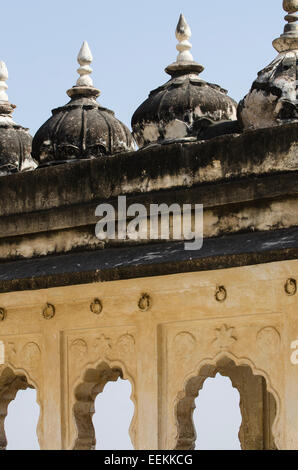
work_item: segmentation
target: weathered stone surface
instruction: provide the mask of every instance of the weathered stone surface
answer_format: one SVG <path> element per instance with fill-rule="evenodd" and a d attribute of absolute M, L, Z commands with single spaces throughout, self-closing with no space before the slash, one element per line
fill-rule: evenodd
<path fill-rule="evenodd" d="M 167 203 L 169 207 L 175 200 L 182 204 L 204 204 L 204 238 L 246 232 L 285 229 L 298 225 L 298 218 L 296 208 L 298 196 L 297 177 L 298 164 L 297 159 L 297 125 L 287 125 L 274 130 L 267 129 L 246 133 L 238 137 L 225 136 L 205 143 L 175 144 L 167 146 L 158 146 L 142 150 L 133 154 L 122 155 L 41 169 L 22 175 L 14 175 L 0 181 L 1 208 L 0 227 L 0 259 L 10 260 L 76 252 L 84 250 L 90 251 L 112 247 L 151 244 L 150 240 L 98 240 L 95 235 L 95 226 L 98 221 L 94 211 L 99 203 L 108 202 L 114 205 L 117 211 L 117 196 L 127 194 L 127 205 L 135 203 L 143 204 L 149 213 L 151 204 Z"/>
<path fill-rule="evenodd" d="M 285 25 L 284 32 L 279 38 L 273 41 L 273 46 L 279 53 L 272 63 L 259 72 L 258 77 L 254 82 L 250 91 L 246 97 L 239 103 L 238 112 L 238 116 L 239 122 L 244 129 L 253 129 L 271 127 L 291 122 L 298 122 L 297 80 L 298 46 L 298 27 L 297 18 L 298 5 L 297 0 L 283 0 L 283 9 L 288 13 L 284 19 L 289 22 Z"/>
<path fill-rule="evenodd" d="M 8 87 L 6 83 L 8 76 L 8 71 L 6 65 L 3 61 L 0 61 L 0 176 L 6 175 L 20 171 L 33 170 L 37 166 L 31 156 L 31 151 L 32 139 L 27 129 L 13 122 L 12 115 L 16 106 L 10 103 L 6 91 Z"/>
<path fill-rule="evenodd" d="M 133 140 L 130 132 L 125 125 L 116 119 L 113 112 L 100 106 L 92 97 L 79 96 L 74 97 L 68 104 L 60 108 L 53 110 L 53 116 L 39 129 L 34 137 L 32 147 L 32 154 L 40 166 L 50 165 L 67 162 L 75 160 L 94 158 L 102 156 L 107 156 L 118 153 L 132 151 L 134 150 Z"/>
<path fill-rule="evenodd" d="M 195 400 L 207 379 L 219 373 L 230 378 L 240 395 L 241 426 L 239 432 L 241 447 L 246 450 L 298 449 L 298 409 L 297 405 L 298 359 L 297 287 L 298 271 L 298 122 L 239 134 L 236 122 L 229 121 L 210 124 L 204 119 L 198 135 L 209 142 L 178 143 L 176 137 L 185 123 L 176 119 L 170 126 L 170 136 L 176 143 L 172 145 L 153 145 L 138 152 L 84 160 L 0 178 L 0 449 L 5 449 L 7 444 L 4 423 L 9 405 L 20 389 L 35 388 L 40 411 L 37 433 L 41 449 L 66 449 L 91 450 L 95 448 L 96 437 L 92 419 L 95 399 L 109 381 L 124 379 L 130 382 L 134 411 L 129 432 L 134 449 L 164 449 L 189 450 L 194 448 L 196 436 L 193 419 Z M 95 239 L 95 207 L 102 202 L 116 205 L 118 195 L 127 195 L 127 204 L 140 203 L 148 209 L 151 204 L 204 204 L 204 242 L 201 249 L 187 251 L 183 241 L 133 240 L 109 240 L 103 242 Z M 75 123 L 67 122 L 70 115 L 78 125 L 82 115 L 99 111 L 79 100 L 93 99 L 97 92 L 90 79 L 92 56 L 89 47 L 84 43 L 78 58 L 80 65 L 78 83 L 68 94 L 83 107 L 65 110 L 67 126 L 77 132 Z M 190 29 L 182 16 L 177 29 L 179 57 L 169 68 L 176 72 L 185 66 L 197 68 L 190 53 Z M 79 138 L 76 157 L 83 159 L 87 156 L 85 144 L 92 145 L 86 135 L 85 143 Z M 65 158 L 68 142 L 57 145 L 57 159 Z M 297 0 L 284 0 L 292 22 L 292 9 L 297 7 Z M 0 98 L 5 96 L 6 85 L 2 82 L 0 64 Z"/>
<path fill-rule="evenodd" d="M 239 436 L 243 449 L 297 449 L 297 425 L 298 421 L 297 400 L 297 294 L 289 297 L 283 289 L 290 272 L 294 279 L 298 278 L 297 260 L 289 261 L 283 260 L 274 263 L 198 272 L 181 272 L 177 274 L 126 279 L 116 279 L 112 282 L 77 285 L 71 284 L 46 289 L 0 293 L 0 304 L 8 312 L 1 326 L 0 340 L 4 346 L 4 363 L 0 365 L 0 448 L 6 447 L 4 423 L 9 403 L 14 399 L 18 390 L 32 387 L 36 389 L 40 415 L 37 433 L 41 449 L 94 449 L 96 438 L 92 420 L 95 398 L 104 388 L 107 382 L 122 378 L 129 381 L 132 389 L 131 399 L 135 407 L 129 433 L 135 449 L 193 449 L 195 440 L 195 431 L 193 421 L 194 402 L 206 379 L 220 373 L 231 378 L 233 386 L 239 390 L 242 421 Z M 153 299 L 149 310 L 143 311 L 138 307 L 139 299 L 145 292 Z M 99 296 L 103 304 L 103 312 L 98 316 L 90 311 L 90 303 Z M 55 307 L 56 315 L 51 319 L 44 319 L 42 312 L 46 303 Z M 227 298 L 219 303 L 214 296 L 218 286 L 225 286 Z"/>
<path fill-rule="evenodd" d="M 244 129 L 253 129 L 271 127 L 291 122 L 298 122 L 297 85 L 297 69 L 298 51 L 293 50 L 281 53 L 272 63 L 258 74 L 258 78 L 255 80 L 249 93 L 239 105 L 238 110 L 238 114 L 239 120 Z"/>
<path fill-rule="evenodd" d="M 236 111 L 237 103 L 227 95 L 227 91 L 216 85 L 208 83 L 197 76 L 203 71 L 204 67 L 195 62 L 190 52 L 191 46 L 189 40 L 191 36 L 191 31 L 183 15 L 181 15 L 176 30 L 176 36 L 179 42 L 177 46 L 179 53 L 176 61 L 164 70 L 172 77 L 170 81 L 150 93 L 149 97 L 135 112 L 132 118 L 133 135 L 140 148 L 153 143 L 163 143 L 175 140 L 190 140 L 195 137 L 201 140 L 210 138 L 204 132 L 210 125 L 223 121 L 236 120 Z M 232 132 L 229 128 L 215 127 L 212 134 L 216 136 Z"/>
<path fill-rule="evenodd" d="M 75 86 L 66 92 L 72 98 L 69 103 L 52 111 L 53 116 L 39 129 L 34 137 L 32 145 L 32 154 L 41 167 L 44 166 L 60 164 L 76 160 L 95 158 L 134 150 L 134 144 L 132 136 L 128 128 L 114 116 L 114 112 L 100 106 L 96 99 L 100 95 L 100 91 L 94 87 L 90 75 L 92 71 L 90 65 L 92 61 L 92 55 L 88 45 L 85 40 L 78 56 L 78 61 L 80 65 L 78 72 L 80 76 Z"/>
<path fill-rule="evenodd" d="M 123 194 L 141 194 L 161 190 L 185 187 L 214 182 L 227 181 L 252 175 L 261 175 L 295 171 L 298 169 L 298 126 L 293 124 L 271 129 L 265 129 L 246 133 L 238 137 L 230 136 L 218 137 L 207 142 L 184 144 L 174 144 L 167 146 L 158 146 L 133 153 L 118 155 L 112 157 L 75 162 L 70 165 L 61 165 L 57 167 L 39 169 L 33 172 L 14 175 L 0 180 L 0 206 L 1 216 L 28 213 L 78 205 L 79 204 L 113 198 Z"/>
<path fill-rule="evenodd" d="M 87 251 L 57 256 L 50 256 L 0 263 L 0 292 L 9 292 L 31 290 L 48 289 L 54 287 L 92 283 L 170 275 L 180 273 L 207 271 L 268 263 L 277 261 L 298 259 L 298 228 L 290 229 L 240 234 L 217 238 L 206 239 L 202 249 L 198 251 L 185 251 L 183 242 L 156 243 L 151 245 L 143 245 L 136 247 L 123 247 L 92 251 Z"/>
<path fill-rule="evenodd" d="M 169 82 L 150 93 L 149 98 L 137 109 L 132 118 L 132 122 L 133 134 L 139 146 L 142 147 L 154 142 L 160 142 L 175 139 L 181 139 L 200 136 L 200 132 L 206 128 L 206 123 L 210 125 L 214 123 L 222 121 L 235 120 L 237 103 L 226 95 L 227 92 L 217 85 L 210 84 L 202 80 L 195 75 L 182 72 L 181 75 L 172 78 Z"/>
<path fill-rule="evenodd" d="M 31 152 L 32 138 L 27 129 L 24 128 L 13 123 L 12 125 L 1 124 L 0 120 L 0 176 L 8 175 L 16 172 L 35 169 L 36 165 L 31 156 Z"/>

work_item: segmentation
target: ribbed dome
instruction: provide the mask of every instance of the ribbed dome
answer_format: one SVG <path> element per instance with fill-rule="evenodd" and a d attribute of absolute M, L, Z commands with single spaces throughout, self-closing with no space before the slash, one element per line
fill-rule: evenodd
<path fill-rule="evenodd" d="M 191 33 L 183 15 L 181 15 L 175 35 L 180 42 L 176 47 L 180 52 L 176 62 L 166 68 L 166 72 L 172 76 L 170 81 L 150 93 L 149 98 L 137 109 L 132 118 L 133 135 L 140 147 L 156 142 L 193 137 L 197 138 L 200 133 L 201 128 L 206 128 L 206 121 L 210 121 L 210 125 L 217 122 L 236 120 L 237 103 L 227 95 L 227 91 L 216 85 L 208 83 L 198 77 L 198 74 L 205 69 L 194 61 L 189 51 L 191 45 L 188 40 Z"/>
<path fill-rule="evenodd" d="M 132 125 L 134 136 L 139 146 L 142 147 L 152 142 L 198 136 L 202 123 L 205 127 L 205 119 L 210 120 L 210 124 L 215 122 L 232 120 L 236 120 L 236 110 L 237 104 L 234 100 L 227 96 L 227 92 L 219 86 L 208 83 L 200 79 L 195 74 L 185 74 L 173 78 L 163 86 L 151 92 L 148 99 L 140 106 L 134 114 L 132 120 Z"/>
<path fill-rule="evenodd" d="M 67 162 L 71 160 L 93 158 L 105 155 L 111 155 L 116 153 L 134 150 L 133 141 L 131 134 L 127 127 L 122 123 L 116 119 L 113 112 L 100 106 L 95 99 L 79 96 L 75 97 L 66 105 L 52 111 L 53 115 L 37 132 L 33 140 L 32 151 L 33 157 L 38 161 L 39 165 L 47 165 Z"/>
<path fill-rule="evenodd" d="M 34 137 L 32 147 L 32 155 L 41 166 L 63 163 L 70 161 L 97 157 L 134 150 L 133 138 L 128 128 L 114 116 L 114 112 L 100 106 L 96 100 L 100 93 L 94 86 L 89 75 L 92 70 L 89 65 L 93 59 L 88 45 L 85 41 L 77 58 L 81 66 L 78 71 L 81 76 L 76 85 L 67 92 L 71 99 L 69 103 L 52 111 L 52 117 L 39 129 Z"/>
<path fill-rule="evenodd" d="M 12 118 L 12 114 L 16 106 L 12 104 L 8 101 L 8 97 L 6 93 L 7 86 L 6 81 L 8 78 L 8 73 L 5 63 L 1 61 L 0 64 L 0 176 L 6 175 L 14 172 L 23 171 L 36 168 L 36 166 L 31 157 L 31 148 L 32 138 L 27 129 L 19 125 L 15 124 Z"/>
<path fill-rule="evenodd" d="M 244 129 L 253 129 L 271 127 L 298 120 L 297 83 L 298 41 L 298 32 L 296 12 L 298 8 L 298 0 L 284 0 L 284 7 L 289 14 L 285 18 L 289 22 L 285 27 L 285 31 L 283 35 L 272 43 L 279 54 L 273 62 L 259 73 L 257 78 L 254 82 L 248 95 L 239 103 L 238 112 L 238 118 L 241 124 Z"/>

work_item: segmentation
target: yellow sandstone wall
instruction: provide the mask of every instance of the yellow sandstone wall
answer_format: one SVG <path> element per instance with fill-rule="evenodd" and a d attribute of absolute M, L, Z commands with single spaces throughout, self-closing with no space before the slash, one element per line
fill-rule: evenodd
<path fill-rule="evenodd" d="M 243 422 L 240 432 L 242 448 L 298 449 L 298 298 L 296 282 L 298 278 L 298 261 L 287 261 L 260 265 L 220 270 L 47 289 L 0 294 L 0 339 L 4 344 L 4 364 L 0 365 L 0 445 L 6 447 L 3 426 L 8 404 L 19 388 L 36 387 L 41 412 L 38 430 L 40 446 L 44 449 L 88 449 L 94 447 L 94 434 L 91 421 L 94 399 L 108 381 L 122 377 L 131 381 L 135 412 L 131 427 L 131 438 L 136 449 L 168 449 L 193 447 L 195 437 L 191 419 L 195 398 L 206 377 L 215 375 L 217 371 L 229 376 L 240 391 Z"/>

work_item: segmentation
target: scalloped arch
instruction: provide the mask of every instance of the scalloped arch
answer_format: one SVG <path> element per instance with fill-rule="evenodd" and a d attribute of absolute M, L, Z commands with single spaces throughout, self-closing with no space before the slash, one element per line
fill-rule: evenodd
<path fill-rule="evenodd" d="M 29 388 L 36 390 L 37 403 L 40 409 L 39 417 L 36 432 L 40 448 L 42 449 L 42 440 L 43 436 L 42 429 L 42 402 L 39 388 L 36 382 L 24 368 L 15 368 L 10 364 L 3 366 L 0 370 L 0 449 L 5 449 L 7 445 L 7 441 L 5 433 L 4 424 L 10 402 L 14 400 L 19 390 L 25 390 Z"/>
<path fill-rule="evenodd" d="M 281 404 L 279 395 L 272 385 L 269 376 L 264 370 L 257 368 L 251 360 L 245 357 L 239 358 L 228 352 L 222 352 L 213 358 L 207 358 L 201 361 L 185 378 L 183 390 L 177 393 L 173 408 L 174 412 L 175 430 L 171 438 L 172 443 L 171 448 L 180 449 L 193 449 L 195 444 L 196 437 L 196 433 L 193 421 L 193 412 L 195 408 L 195 399 L 202 388 L 206 379 L 210 377 L 215 377 L 216 373 L 226 370 L 222 375 L 229 377 L 234 388 L 239 389 L 235 385 L 235 381 L 228 372 L 228 367 L 241 368 L 248 368 L 252 377 L 260 377 L 264 379 L 267 393 L 273 397 L 276 411 L 271 430 L 274 441 L 277 448 L 282 449 L 280 426 Z"/>
<path fill-rule="evenodd" d="M 92 417 L 95 411 L 94 404 L 96 396 L 102 392 L 106 384 L 111 381 L 116 381 L 120 378 L 129 381 L 132 387 L 132 393 L 130 398 L 134 405 L 134 413 L 129 430 L 129 434 L 135 449 L 136 447 L 136 404 L 135 385 L 133 379 L 128 373 L 123 363 L 119 361 L 110 361 L 105 359 L 94 364 L 87 364 L 83 371 L 74 388 L 75 402 L 73 409 L 73 413 L 76 425 L 76 431 L 77 433 L 74 446 L 74 450 L 94 450 L 96 443 L 94 427 L 92 421 Z"/>

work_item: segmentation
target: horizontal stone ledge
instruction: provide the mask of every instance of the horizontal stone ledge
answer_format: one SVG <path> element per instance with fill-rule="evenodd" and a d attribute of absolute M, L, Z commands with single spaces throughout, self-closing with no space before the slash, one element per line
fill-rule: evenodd
<path fill-rule="evenodd" d="M 298 170 L 298 125 L 296 123 L 248 132 L 238 136 L 231 135 L 214 138 L 209 141 L 184 144 L 173 144 L 156 146 L 134 152 L 107 157 L 103 157 L 39 169 L 31 172 L 14 174 L 0 178 L 0 216 L 19 214 L 31 214 L 37 211 L 44 211 L 59 207 L 65 207 L 113 198 L 125 194 L 129 195 L 142 194 L 154 191 L 180 189 L 213 182 L 227 181 L 252 175 L 267 175 Z"/>
<path fill-rule="evenodd" d="M 0 263 L 0 293 L 6 292 L 41 289 L 98 282 L 106 282 L 127 279 L 167 275 L 179 273 L 222 269 L 288 260 L 298 258 L 298 227 L 288 229 L 265 232 L 248 233 L 204 240 L 203 249 L 196 251 L 185 251 L 183 242 L 175 242 L 133 247 L 108 249 L 94 252 L 85 252 L 56 256 L 51 256 L 35 259 Z"/>
<path fill-rule="evenodd" d="M 151 204 L 160 204 L 165 203 L 170 205 L 174 203 L 185 204 L 203 204 L 205 209 L 220 207 L 233 204 L 254 203 L 258 204 L 260 200 L 269 200 L 279 199 L 285 196 L 298 196 L 298 171 L 278 174 L 244 177 L 240 179 L 200 185 L 196 185 L 191 188 L 180 187 L 175 190 L 169 190 L 157 191 L 139 194 L 130 194 L 127 198 L 127 206 L 134 203 L 142 204 L 148 209 Z M 95 225 L 99 219 L 95 215 L 96 206 L 103 202 L 112 204 L 117 210 L 117 198 L 101 200 L 33 212 L 29 214 L 23 213 L 4 216 L 0 217 L 0 238 L 4 241 L 10 237 L 20 237 L 24 235 L 39 234 L 75 228 L 83 228 L 89 225 Z"/>

